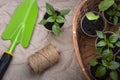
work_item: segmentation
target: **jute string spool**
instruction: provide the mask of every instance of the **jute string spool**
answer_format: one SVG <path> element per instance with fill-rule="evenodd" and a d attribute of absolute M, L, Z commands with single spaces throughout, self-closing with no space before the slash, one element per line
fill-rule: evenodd
<path fill-rule="evenodd" d="M 57 62 L 58 62 L 60 56 L 58 52 L 54 46 L 50 44 L 51 45 L 49 45 L 41 50 L 32 55 L 28 57 L 28 64 L 33 71 L 33 72 L 38 73 L 44 72 L 43 71 L 51 66 L 52 66 Z"/>

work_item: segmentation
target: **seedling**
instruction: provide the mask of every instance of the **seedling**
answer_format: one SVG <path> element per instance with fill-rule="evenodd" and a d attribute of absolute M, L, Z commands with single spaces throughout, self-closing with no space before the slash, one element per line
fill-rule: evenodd
<path fill-rule="evenodd" d="M 120 15 L 120 4 L 118 5 L 115 3 L 114 2 L 113 9 L 111 9 L 106 13 L 110 16 L 109 19 L 111 22 L 112 20 L 115 26 L 118 22 Z"/>
<path fill-rule="evenodd" d="M 99 14 L 101 11 L 105 11 L 114 4 L 114 0 L 103 0 L 103 2 L 102 0 L 98 6 L 99 10 Z M 92 12 L 88 12 L 87 14 L 86 12 L 86 16 L 88 20 L 98 20 L 99 19 L 99 15 L 97 15 Z"/>
<path fill-rule="evenodd" d="M 52 28 L 53 33 L 57 36 L 61 35 L 60 34 L 60 25 L 59 24 L 67 22 L 66 21 L 65 16 L 71 11 L 68 9 L 64 9 L 59 12 L 59 15 L 54 8 L 53 7 L 53 6 L 48 3 L 46 3 L 46 11 L 49 15 L 50 16 L 46 19 L 42 19 L 39 24 L 44 25 L 50 22 L 51 23 L 53 23 Z"/>
<path fill-rule="evenodd" d="M 100 42 L 99 40 L 96 44 L 97 48 L 96 52 L 99 54 L 101 54 L 105 56 L 102 58 L 107 58 L 111 60 L 113 56 L 113 50 L 116 46 L 120 48 L 119 33 L 120 35 L 120 27 L 119 30 L 114 33 L 109 35 L 109 37 L 106 35 L 108 34 L 106 34 L 101 31 L 96 31 L 97 35 L 100 40 Z"/>
<path fill-rule="evenodd" d="M 110 61 L 104 59 L 100 59 L 101 62 L 100 63 L 97 59 L 93 59 L 90 61 L 90 65 L 94 67 L 97 66 L 97 68 L 95 72 L 95 77 L 99 78 L 104 77 L 107 73 L 108 75 L 108 69 L 110 71 L 109 74 L 110 74 L 110 78 L 113 80 L 118 80 L 118 72 L 117 71 L 120 66 L 120 64 L 119 63 L 112 60 Z"/>

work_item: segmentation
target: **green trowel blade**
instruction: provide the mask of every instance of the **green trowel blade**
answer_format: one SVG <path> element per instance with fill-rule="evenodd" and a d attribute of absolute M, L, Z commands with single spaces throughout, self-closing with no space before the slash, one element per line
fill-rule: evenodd
<path fill-rule="evenodd" d="M 29 42 L 34 28 L 38 13 L 38 8 L 37 1 L 35 0 L 24 0 L 17 8 L 14 13 L 11 19 L 2 35 L 2 39 L 7 40 L 11 40 L 12 43 L 10 44 L 13 44 L 14 47 L 16 44 L 21 44 L 25 49 L 29 44 Z"/>

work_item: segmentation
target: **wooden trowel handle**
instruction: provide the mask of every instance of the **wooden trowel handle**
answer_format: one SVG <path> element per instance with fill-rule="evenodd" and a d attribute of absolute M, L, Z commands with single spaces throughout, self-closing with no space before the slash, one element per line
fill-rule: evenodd
<path fill-rule="evenodd" d="M 0 60 L 0 80 L 2 80 L 3 77 L 12 59 L 12 55 L 11 55 L 6 52 L 2 55 L 2 56 Z"/>

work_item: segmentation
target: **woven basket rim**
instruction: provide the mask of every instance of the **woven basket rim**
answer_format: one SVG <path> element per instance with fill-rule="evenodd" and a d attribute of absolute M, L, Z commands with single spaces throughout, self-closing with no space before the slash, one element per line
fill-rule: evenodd
<path fill-rule="evenodd" d="M 81 1 L 74 15 L 73 20 L 73 40 L 75 52 L 78 62 L 83 73 L 86 79 L 87 80 L 91 80 L 86 71 L 82 61 L 82 56 L 81 58 L 80 52 L 78 47 L 77 34 L 76 30 L 77 26 L 76 23 L 77 25 L 77 21 L 78 17 L 77 16 L 79 15 L 79 11 L 86 2 L 88 0 L 84 0 L 82 1 Z"/>
<path fill-rule="evenodd" d="M 73 37 L 73 41 L 75 52 L 75 54 L 77 58 L 79 64 L 83 74 L 85 78 L 85 80 L 91 80 L 92 78 L 92 77 L 89 72 L 89 61 L 94 58 L 98 56 L 100 55 L 96 55 L 95 52 L 96 48 L 95 50 L 95 46 L 94 44 L 97 37 L 92 38 L 87 36 L 88 35 L 85 35 L 81 29 L 81 25 L 80 23 L 82 19 L 82 17 L 87 13 L 85 12 L 94 11 L 99 11 L 98 9 L 98 5 L 100 2 L 100 0 L 82 0 L 76 10 L 73 18 L 73 27 L 72 25 L 73 31 L 72 30 Z M 106 25 L 107 25 L 105 30 L 104 31 L 104 32 L 109 31 L 116 32 L 118 30 L 119 26 L 120 25 L 111 25 L 104 19 L 106 23 Z M 103 12 L 99 13 L 102 14 L 102 13 Z M 87 48 L 87 52 L 86 50 Z"/>

